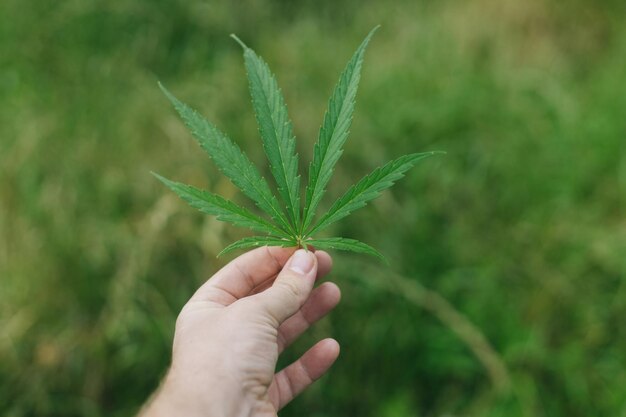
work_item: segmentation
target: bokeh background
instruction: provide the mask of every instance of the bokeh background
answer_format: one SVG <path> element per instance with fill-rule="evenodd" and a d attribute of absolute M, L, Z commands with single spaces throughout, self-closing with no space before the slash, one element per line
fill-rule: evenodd
<path fill-rule="evenodd" d="M 69 0 L 65 1 L 3 0 L 0 4 L 0 414 L 4 416 L 132 416 L 155 388 L 167 367 L 176 313 L 196 288 L 229 259 L 215 258 L 220 249 L 245 233 L 193 211 L 155 181 L 150 170 L 242 200 L 193 141 L 157 87 L 157 79 L 232 136 L 260 166 L 265 166 L 248 94 L 240 48 L 228 35 L 234 32 L 267 59 L 282 86 L 295 127 L 301 161 L 309 161 L 327 99 L 339 73 L 362 38 L 375 24 L 382 24 L 367 53 L 351 137 L 327 194 L 332 197 L 385 160 L 414 151 L 445 150 L 448 155 L 422 163 L 389 193 L 334 228 L 334 234 L 357 238 L 380 248 L 392 261 L 389 267 L 356 255 L 336 254 L 333 278 L 343 289 L 343 303 L 290 350 L 282 363 L 292 361 L 315 340 L 330 335 L 342 342 L 342 355 L 330 374 L 285 409 L 282 416 L 626 416 L 626 3 L 622 0 L 448 0 L 332 1 Z"/>

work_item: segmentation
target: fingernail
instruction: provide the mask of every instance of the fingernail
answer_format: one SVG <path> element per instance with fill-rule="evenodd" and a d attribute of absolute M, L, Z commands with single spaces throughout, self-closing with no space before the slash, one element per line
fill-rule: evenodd
<path fill-rule="evenodd" d="M 303 249 L 299 249 L 293 254 L 289 264 L 289 267 L 291 270 L 300 274 L 306 274 L 311 271 L 314 265 L 313 257 L 311 253 Z"/>

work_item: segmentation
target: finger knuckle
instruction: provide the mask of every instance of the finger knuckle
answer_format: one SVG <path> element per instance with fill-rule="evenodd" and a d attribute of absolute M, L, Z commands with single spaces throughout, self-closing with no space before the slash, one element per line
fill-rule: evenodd
<path fill-rule="evenodd" d="M 285 294 L 285 296 L 291 299 L 295 300 L 299 300 L 302 295 L 302 289 L 295 280 L 291 279 L 284 279 L 276 282 L 278 289 Z"/>

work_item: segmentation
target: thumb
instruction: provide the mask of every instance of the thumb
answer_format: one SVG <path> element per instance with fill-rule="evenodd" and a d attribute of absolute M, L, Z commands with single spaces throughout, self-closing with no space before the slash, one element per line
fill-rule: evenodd
<path fill-rule="evenodd" d="M 256 295 L 257 301 L 265 313 L 269 314 L 273 318 L 280 324 L 299 310 L 309 296 L 313 287 L 317 271 L 317 258 L 312 252 L 302 249 L 298 249 L 291 257 L 278 275 L 272 286 L 263 292 Z"/>

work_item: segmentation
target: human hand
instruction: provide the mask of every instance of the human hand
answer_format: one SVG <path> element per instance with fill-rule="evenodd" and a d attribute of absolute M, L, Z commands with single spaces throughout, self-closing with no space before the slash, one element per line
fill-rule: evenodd
<path fill-rule="evenodd" d="M 326 339 L 318 342 L 297 361 L 275 374 L 278 355 L 310 326 L 334 308 L 340 300 L 340 290 L 334 283 L 326 282 L 313 290 L 315 280 L 331 271 L 332 261 L 328 253 L 273 247 L 263 247 L 251 251 L 230 262 L 203 285 L 183 308 L 177 320 L 173 346 L 172 364 L 161 386 L 150 403 L 143 410 L 141 417 L 175 416 L 258 417 L 276 416 L 279 410 L 328 370 L 339 354 L 339 345 L 334 339 Z"/>

